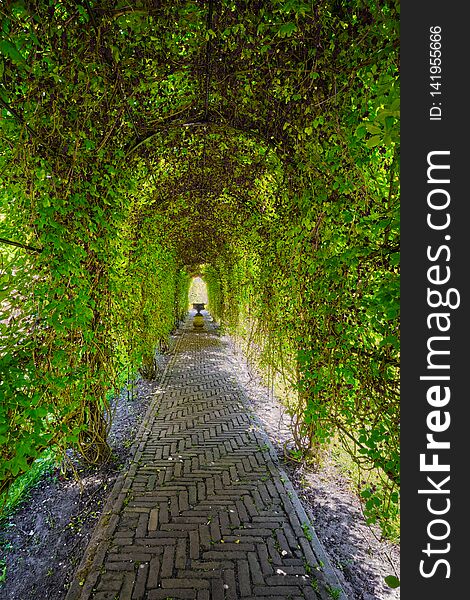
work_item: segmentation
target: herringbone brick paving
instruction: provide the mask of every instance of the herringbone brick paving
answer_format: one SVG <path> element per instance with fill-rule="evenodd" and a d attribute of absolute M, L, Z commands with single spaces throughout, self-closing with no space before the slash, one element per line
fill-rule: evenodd
<path fill-rule="evenodd" d="M 191 318 L 186 321 L 156 397 L 144 420 L 137 437 L 133 462 L 128 472 L 117 481 L 98 527 L 67 595 L 67 600 L 151 600 L 166 599 L 225 600 L 262 598 L 299 600 L 338 597 L 345 598 L 290 483 L 279 465 L 268 440 L 246 408 L 243 393 L 233 366 L 227 359 L 228 349 L 217 336 L 206 314 L 204 331 L 193 330 Z"/>

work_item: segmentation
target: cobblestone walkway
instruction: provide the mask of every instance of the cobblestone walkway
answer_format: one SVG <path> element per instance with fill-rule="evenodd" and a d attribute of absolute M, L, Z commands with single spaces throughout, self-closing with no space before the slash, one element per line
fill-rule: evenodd
<path fill-rule="evenodd" d="M 182 329 L 159 389 L 137 435 L 134 459 L 129 471 L 118 480 L 65 600 L 151 600 L 166 599 L 225 600 L 261 598 L 285 600 L 346 598 L 311 527 L 295 492 L 277 460 L 271 444 L 245 405 L 243 391 L 228 347 L 216 333 L 206 312 L 204 330 L 194 331 L 190 317 Z"/>

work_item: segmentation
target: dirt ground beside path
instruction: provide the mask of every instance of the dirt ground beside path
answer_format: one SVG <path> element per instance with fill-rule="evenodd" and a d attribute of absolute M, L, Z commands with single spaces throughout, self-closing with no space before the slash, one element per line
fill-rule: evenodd
<path fill-rule="evenodd" d="M 116 404 L 111 439 L 115 457 L 113 464 L 97 469 L 82 470 L 80 484 L 71 477 L 65 479 L 57 472 L 44 478 L 18 512 L 11 517 L 0 532 L 0 556 L 6 560 L 6 580 L 0 587 L 0 600 L 63 600 L 76 567 L 81 559 L 108 493 L 112 488 L 118 474 L 128 463 L 131 443 L 139 424 L 145 413 L 152 393 L 158 388 L 158 383 L 140 380 L 136 386 L 133 400 L 123 393 Z M 400 591 L 388 588 L 382 580 L 399 569 L 399 546 L 379 541 L 379 532 L 365 525 L 359 502 L 332 460 L 328 460 L 318 473 L 307 472 L 290 464 L 283 464 L 303 502 L 305 508 L 350 600 L 398 600 Z M 250 409 L 261 422 L 280 457 L 283 443 L 289 438 L 288 421 L 279 403 L 269 395 L 265 388 L 248 370 L 236 352 L 233 356 L 233 364 L 243 382 Z M 223 338 L 225 342 L 233 348 L 229 338 Z"/>
<path fill-rule="evenodd" d="M 140 380 L 137 384 L 132 397 L 125 392 L 117 400 L 114 407 L 114 416 L 110 437 L 114 458 L 113 463 L 94 469 L 76 466 L 80 471 L 80 482 L 71 474 L 64 476 L 58 470 L 44 477 L 20 508 L 0 529 L 0 554 L 6 562 L 6 581 L 0 585 L 0 600 L 62 600 L 65 596 L 74 571 L 82 557 L 98 519 L 108 494 L 111 490 L 120 471 L 128 464 L 131 445 L 136 432 L 158 383 Z"/>

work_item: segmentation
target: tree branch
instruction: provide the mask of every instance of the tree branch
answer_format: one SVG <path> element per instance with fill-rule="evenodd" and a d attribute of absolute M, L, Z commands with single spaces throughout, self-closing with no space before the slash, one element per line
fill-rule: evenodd
<path fill-rule="evenodd" d="M 21 248 L 32 252 L 41 253 L 43 249 L 39 248 L 38 248 L 18 242 L 9 240 L 2 238 L 0 238 L 0 243 L 1 243 Z"/>

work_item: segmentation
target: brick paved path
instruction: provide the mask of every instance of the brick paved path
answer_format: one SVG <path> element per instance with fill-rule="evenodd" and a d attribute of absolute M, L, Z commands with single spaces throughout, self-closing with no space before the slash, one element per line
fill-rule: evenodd
<path fill-rule="evenodd" d="M 137 435 L 134 459 L 129 471 L 118 479 L 67 596 L 66 600 L 150 600 L 165 599 L 226 600 L 260 598 L 285 600 L 346 598 L 312 529 L 291 484 L 278 464 L 272 446 L 244 404 L 243 393 L 229 348 L 217 335 L 206 312 L 204 331 L 194 331 L 190 317 L 182 329 L 171 360 L 162 378 L 161 385 Z"/>

